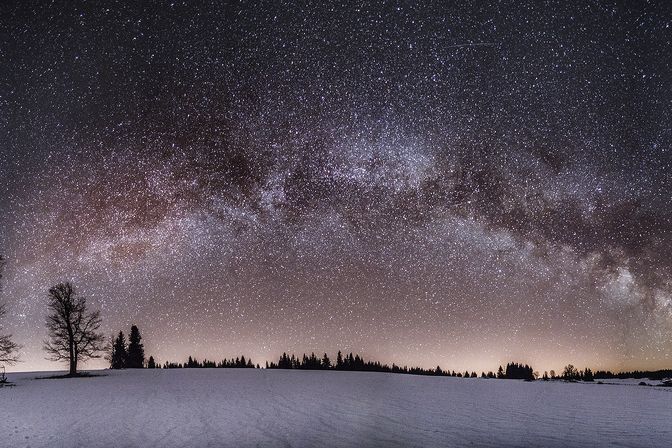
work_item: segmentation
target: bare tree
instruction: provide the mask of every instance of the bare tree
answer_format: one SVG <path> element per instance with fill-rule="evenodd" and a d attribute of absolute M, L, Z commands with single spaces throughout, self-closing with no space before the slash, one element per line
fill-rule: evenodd
<path fill-rule="evenodd" d="M 577 368 L 570 364 L 569 364 L 564 368 L 563 373 L 562 377 L 566 380 L 574 380 L 579 379 L 580 374 Z"/>
<path fill-rule="evenodd" d="M 19 361 L 18 349 L 21 347 L 11 340 L 11 335 L 7 334 L 8 335 L 0 335 L 0 364 L 4 364 L 13 365 Z M 2 271 L 6 262 L 0 254 L 0 279 L 2 276 Z M 0 318 L 4 317 L 6 313 L 5 304 L 0 304 Z M 0 329 L 2 329 L 1 325 Z"/>
<path fill-rule="evenodd" d="M 58 284 L 49 290 L 50 296 L 48 306 L 52 313 L 47 316 L 46 325 L 48 329 L 49 340 L 45 342 L 44 348 L 50 355 L 48 359 L 52 361 L 59 361 L 64 360 L 69 362 L 69 376 L 76 376 L 78 362 L 91 358 L 100 358 L 103 350 L 104 336 L 100 333 L 95 333 L 101 324 L 100 311 L 87 313 L 86 306 L 86 299 L 82 297 L 76 297 L 72 285 L 67 282 Z"/>
<path fill-rule="evenodd" d="M 19 358 L 18 349 L 20 348 L 18 344 L 14 343 L 11 339 L 11 335 L 0 335 L 0 364 L 5 364 L 12 365 L 18 362 Z M 6 313 L 5 306 L 3 303 L 0 307 L 0 318 L 4 317 Z"/>

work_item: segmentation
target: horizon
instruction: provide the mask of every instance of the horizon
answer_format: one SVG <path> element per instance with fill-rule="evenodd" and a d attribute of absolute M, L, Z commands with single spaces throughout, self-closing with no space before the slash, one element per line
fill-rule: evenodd
<path fill-rule="evenodd" d="M 453 369 L 446 366 L 436 365 L 430 367 L 405 363 L 388 363 L 375 359 L 369 359 L 356 352 L 347 352 L 340 350 L 344 357 L 349 355 L 358 356 L 365 362 L 379 363 L 383 366 L 391 367 L 395 365 L 401 368 L 420 368 L 427 371 L 440 367 L 443 372 L 454 372 L 461 375 L 466 371 L 470 373 L 475 372 L 480 379 L 482 373 L 492 373 L 496 374 L 499 367 L 506 369 L 507 364 L 514 363 L 529 366 L 535 372 L 539 374 L 539 380 L 546 373 L 550 376 L 551 370 L 555 373 L 556 379 L 561 377 L 562 372 L 567 364 L 572 364 L 581 374 L 587 367 L 594 373 L 601 371 L 614 374 L 641 372 L 651 372 L 667 370 L 672 370 L 672 367 L 659 369 L 647 369 L 637 368 L 625 370 L 614 370 L 602 368 L 594 368 L 590 366 L 581 366 L 568 363 L 560 367 L 541 370 L 527 363 L 512 360 L 489 369 L 483 370 L 465 368 L 459 369 Z M 319 360 L 326 354 L 334 365 L 338 353 L 331 356 L 326 352 L 312 352 L 292 353 L 284 352 L 273 359 L 258 361 L 243 354 L 219 358 L 203 357 L 189 355 L 183 360 L 170 359 L 160 360 L 150 353 L 145 353 L 145 365 L 151 356 L 156 364 L 156 369 L 164 369 L 166 364 L 173 363 L 185 369 L 189 359 L 202 363 L 206 361 L 218 363 L 225 360 L 233 361 L 243 356 L 248 362 L 251 360 L 255 368 L 266 369 L 266 364 L 277 363 L 284 353 L 289 357 L 293 356 L 300 360 L 305 355 L 315 354 Z M 134 370 L 134 368 L 126 367 L 119 369 L 111 369 L 109 360 L 103 358 L 109 354 L 105 351 L 102 358 L 94 359 L 79 363 L 78 371 L 129 370 Z M 20 362 L 11 366 L 6 364 L 6 373 L 56 372 L 67 371 L 67 361 L 51 362 L 51 364 L 64 364 L 64 369 L 56 369 L 42 368 L 35 370 L 25 370 L 17 369 L 24 361 Z M 89 367 L 93 363 L 96 367 Z M 176 367 L 167 367 L 171 369 Z"/>
<path fill-rule="evenodd" d="M 672 132 L 671 25 L 667 6 L 550 3 L 543 8 L 511 1 L 482 6 L 436 4 L 280 5 L 250 2 L 203 7 L 175 3 L 167 6 L 16 4 L 5 9 L 6 32 L 0 38 L 0 178 L 0 253 L 7 261 L 1 280 L 0 303 L 7 303 L 0 334 L 12 334 L 24 362 L 7 369 L 49 369 L 56 365 L 45 360 L 47 289 L 68 280 L 103 319 L 101 331 L 108 338 L 137 324 L 147 353 L 162 363 L 192 356 L 216 360 L 244 355 L 261 364 L 285 353 L 353 353 L 385 364 L 486 372 L 510 362 L 528 364 L 541 373 L 571 365 L 611 371 L 672 369 Z"/>

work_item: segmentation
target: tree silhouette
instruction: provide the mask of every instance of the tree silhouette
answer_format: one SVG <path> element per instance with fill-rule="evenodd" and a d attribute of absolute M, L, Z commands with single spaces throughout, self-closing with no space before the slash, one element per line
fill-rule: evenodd
<path fill-rule="evenodd" d="M 355 365 L 355 360 L 353 356 L 352 352 L 345 358 L 344 362 L 347 370 L 353 370 Z"/>
<path fill-rule="evenodd" d="M 339 350 L 337 355 L 337 359 L 335 368 L 339 370 L 341 370 L 343 367 L 343 359 L 341 351 Z"/>
<path fill-rule="evenodd" d="M 121 330 L 113 343 L 110 355 L 110 369 L 121 369 L 127 367 L 128 354 L 126 346 L 125 336 Z"/>
<path fill-rule="evenodd" d="M 566 380 L 574 380 L 578 378 L 579 374 L 578 369 L 576 369 L 573 365 L 569 364 L 564 368 L 563 373 L 563 378 Z"/>
<path fill-rule="evenodd" d="M 4 335 L 0 335 L 0 363 L 11 365 L 16 364 L 19 360 L 19 355 L 18 353 L 19 345 L 15 343 L 11 340 L 11 334 Z M 1 303 L 0 308 L 0 319 L 6 314 L 5 305 Z M 0 329 L 2 328 L 0 325 Z"/>
<path fill-rule="evenodd" d="M 286 352 L 280 357 L 277 368 L 281 369 L 292 369 L 292 363 Z"/>
<path fill-rule="evenodd" d="M 12 365 L 19 361 L 19 357 L 18 352 L 19 346 L 11 340 L 11 334 L 4 335 L 0 335 L 0 363 Z M 2 271 L 5 265 L 5 260 L 0 254 L 0 280 L 2 277 Z M 5 304 L 0 304 L 0 318 L 4 317 L 6 313 Z M 0 331 L 2 328 L 0 325 Z"/>
<path fill-rule="evenodd" d="M 144 355 L 144 351 L 143 344 L 140 343 L 141 339 L 140 333 L 136 325 L 131 326 L 131 332 L 129 338 L 128 353 L 128 357 L 127 368 L 143 368 L 145 359 Z"/>
<path fill-rule="evenodd" d="M 66 360 L 69 364 L 69 376 L 76 376 L 78 363 L 89 358 L 99 358 L 104 338 L 102 334 L 96 332 L 101 324 L 100 311 L 87 313 L 86 301 L 85 297 L 77 297 L 71 284 L 67 282 L 58 284 L 50 289 L 48 307 L 52 313 L 47 316 L 46 323 L 49 339 L 45 343 L 44 348 L 50 356 L 48 359 L 52 361 Z"/>
<path fill-rule="evenodd" d="M 299 366 L 300 369 L 314 370 L 321 369 L 322 365 L 320 360 L 318 360 L 314 352 L 313 352 L 309 358 L 304 352 L 302 360 Z"/>
<path fill-rule="evenodd" d="M 506 368 L 506 372 L 504 377 L 507 379 L 518 379 L 533 380 L 535 379 L 533 369 L 528 365 L 524 365 L 516 363 L 509 363 Z"/>

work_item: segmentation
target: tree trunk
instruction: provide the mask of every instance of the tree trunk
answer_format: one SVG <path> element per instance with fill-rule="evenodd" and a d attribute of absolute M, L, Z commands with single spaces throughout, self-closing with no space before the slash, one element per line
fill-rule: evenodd
<path fill-rule="evenodd" d="M 77 363 L 76 354 L 73 331 L 69 323 L 68 325 L 69 349 L 69 376 L 76 376 L 77 367 Z"/>

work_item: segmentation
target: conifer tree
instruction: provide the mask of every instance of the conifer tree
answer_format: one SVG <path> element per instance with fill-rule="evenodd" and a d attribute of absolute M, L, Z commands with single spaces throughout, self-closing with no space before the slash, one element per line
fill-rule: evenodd
<path fill-rule="evenodd" d="M 112 346 L 112 350 L 110 356 L 110 369 L 121 369 L 125 368 L 127 364 L 128 354 L 126 346 L 125 336 L 121 330 L 118 336 L 114 341 Z"/>
<path fill-rule="evenodd" d="M 131 331 L 129 338 L 128 351 L 128 357 L 127 368 L 143 368 L 145 359 L 144 356 L 144 351 L 143 344 L 141 344 L 141 336 L 137 326 L 133 325 Z"/>

